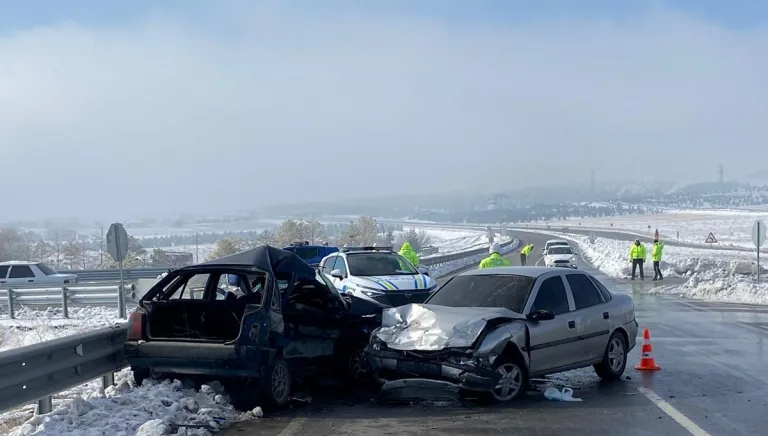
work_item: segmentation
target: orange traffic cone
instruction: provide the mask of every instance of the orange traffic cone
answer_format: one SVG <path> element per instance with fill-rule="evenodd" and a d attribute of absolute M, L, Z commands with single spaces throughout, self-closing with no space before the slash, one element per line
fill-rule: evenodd
<path fill-rule="evenodd" d="M 643 342 L 641 350 L 641 358 L 639 364 L 635 368 L 636 370 L 647 371 L 655 371 L 661 369 L 657 364 L 656 366 L 655 360 L 652 354 L 652 347 L 650 339 L 650 333 L 648 328 L 645 328 L 643 335 Z"/>

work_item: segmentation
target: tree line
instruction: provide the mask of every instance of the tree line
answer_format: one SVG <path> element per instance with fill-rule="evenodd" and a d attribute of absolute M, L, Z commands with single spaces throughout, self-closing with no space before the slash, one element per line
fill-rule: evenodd
<path fill-rule="evenodd" d="M 362 217 L 346 224 L 323 224 L 314 219 L 298 220 L 290 219 L 283 222 L 277 228 L 255 232 L 234 232 L 208 233 L 202 241 L 199 235 L 183 235 L 186 241 L 215 244 L 215 248 L 208 257 L 215 258 L 231 254 L 264 244 L 280 247 L 287 246 L 294 242 L 306 241 L 312 244 L 326 243 L 337 246 L 349 245 L 354 246 L 378 244 L 383 245 L 394 245 L 397 249 L 407 240 L 417 252 L 430 244 L 429 235 L 424 231 L 409 230 L 404 232 L 402 226 L 388 225 L 377 222 L 373 217 Z M 45 240 L 38 234 L 11 228 L 0 228 L 0 261 L 20 261 L 43 262 L 58 270 L 113 268 L 118 266 L 107 251 L 105 236 L 100 231 L 89 235 L 81 235 L 71 240 Z M 159 241 L 168 241 L 168 237 L 152 237 L 139 239 L 129 235 L 128 253 L 123 263 L 124 267 L 169 266 L 161 263 L 168 258 L 160 247 L 168 247 L 175 244 L 160 245 Z"/>

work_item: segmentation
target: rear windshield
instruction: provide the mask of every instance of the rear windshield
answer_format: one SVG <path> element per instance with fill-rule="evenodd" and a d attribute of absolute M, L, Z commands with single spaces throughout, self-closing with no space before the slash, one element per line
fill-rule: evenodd
<path fill-rule="evenodd" d="M 43 274 L 48 275 L 53 275 L 57 274 L 57 272 L 48 266 L 42 263 L 38 263 L 37 266 Z"/>
<path fill-rule="evenodd" d="M 499 307 L 522 313 L 533 286 L 535 279 L 531 277 L 516 275 L 468 275 L 455 277 L 438 290 L 426 303 L 452 307 Z"/>
<path fill-rule="evenodd" d="M 573 254 L 571 247 L 565 246 L 553 246 L 548 250 L 548 254 L 554 254 L 552 255 L 563 254 Z"/>

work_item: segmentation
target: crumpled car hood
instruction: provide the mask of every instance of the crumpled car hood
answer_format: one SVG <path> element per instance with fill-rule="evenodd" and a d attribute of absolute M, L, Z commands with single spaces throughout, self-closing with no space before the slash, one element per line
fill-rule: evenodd
<path fill-rule="evenodd" d="M 388 309 L 383 312 L 382 321 L 382 328 L 375 334 L 378 338 L 386 343 L 388 348 L 405 351 L 432 351 L 455 347 L 470 347 L 483 331 L 488 321 L 496 319 L 517 320 L 525 320 L 524 316 L 516 312 L 502 308 L 488 308 L 452 307 L 422 304 L 410 304 Z"/>

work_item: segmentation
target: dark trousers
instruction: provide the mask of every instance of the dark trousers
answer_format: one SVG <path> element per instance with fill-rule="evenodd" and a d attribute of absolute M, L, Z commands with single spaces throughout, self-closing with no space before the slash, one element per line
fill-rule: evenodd
<path fill-rule="evenodd" d="M 644 261 L 643 259 L 633 259 L 632 262 L 632 275 L 631 277 L 634 281 L 636 274 L 636 270 L 639 266 L 639 271 L 641 280 L 644 280 L 644 271 L 643 267 Z"/>
<path fill-rule="evenodd" d="M 520 256 L 521 266 L 526 266 L 526 263 L 527 255 L 523 253 L 521 253 Z"/>
<path fill-rule="evenodd" d="M 663 279 L 663 277 L 660 268 L 660 261 L 653 261 L 654 275 L 654 279 L 659 280 Z"/>

